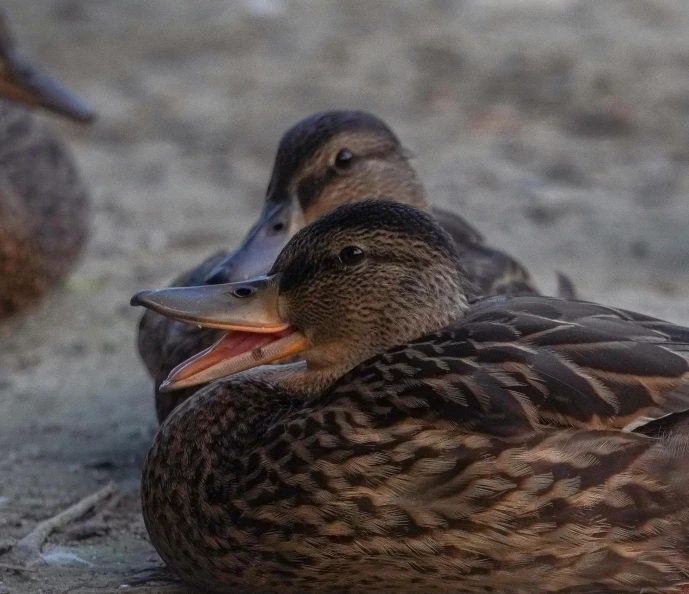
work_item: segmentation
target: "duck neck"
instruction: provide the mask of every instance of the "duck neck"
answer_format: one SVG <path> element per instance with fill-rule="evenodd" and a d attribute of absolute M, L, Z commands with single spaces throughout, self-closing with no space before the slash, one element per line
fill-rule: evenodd
<path fill-rule="evenodd" d="M 295 401 L 317 395 L 325 391 L 356 364 L 342 363 L 338 365 L 318 366 L 301 361 L 295 363 L 279 365 L 265 365 L 250 371 L 252 379 L 260 381 L 279 390 Z"/>
<path fill-rule="evenodd" d="M 306 400 L 314 391 L 305 375 L 305 363 L 301 362 L 283 365 L 266 365 L 247 370 L 211 383 L 174 410 L 161 426 L 158 440 L 154 445 L 154 449 L 165 443 L 182 438 L 190 443 L 219 440 L 217 447 L 221 447 L 226 457 L 242 456 L 247 446 L 261 436 L 272 421 L 280 417 L 282 411 L 290 410 Z M 216 435 L 211 429 L 218 426 L 223 430 Z M 185 472 L 193 470 L 194 463 Z"/>
<path fill-rule="evenodd" d="M 304 360 L 297 363 L 285 365 L 267 365 L 254 369 L 255 376 L 274 385 L 284 392 L 306 396 L 313 396 L 326 390 L 356 366 L 371 358 L 397 346 L 402 345 L 439 330 L 462 318 L 469 307 L 465 295 L 457 291 L 457 297 L 445 305 L 444 311 L 440 312 L 434 308 L 425 309 L 420 306 L 415 308 L 415 315 L 413 319 L 392 318 L 387 320 L 387 312 L 381 312 L 380 319 L 384 322 L 381 326 L 366 334 L 361 334 L 355 330 L 350 334 L 346 333 L 334 340 L 311 349 L 302 354 Z"/>
<path fill-rule="evenodd" d="M 396 198 L 395 199 L 425 211 L 430 211 L 430 207 L 423 184 L 415 170 L 405 158 L 401 167 L 396 175 L 396 182 L 399 186 L 393 194 Z"/>

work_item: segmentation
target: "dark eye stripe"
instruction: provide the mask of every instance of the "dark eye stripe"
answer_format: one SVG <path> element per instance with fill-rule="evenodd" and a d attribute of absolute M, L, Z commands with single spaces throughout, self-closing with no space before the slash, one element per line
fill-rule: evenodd
<path fill-rule="evenodd" d="M 330 182 L 334 175 L 332 171 L 328 170 L 325 174 L 317 176 L 309 176 L 303 179 L 299 184 L 297 188 L 297 196 L 302 210 L 307 210 L 317 199 L 324 189 Z"/>

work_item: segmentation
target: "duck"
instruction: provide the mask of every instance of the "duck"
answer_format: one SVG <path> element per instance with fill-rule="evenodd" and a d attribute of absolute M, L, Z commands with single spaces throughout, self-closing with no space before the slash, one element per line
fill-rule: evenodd
<path fill-rule="evenodd" d="M 525 267 L 506 253 L 487 244 L 482 235 L 464 219 L 453 212 L 433 207 L 429 204 L 421 181 L 410 161 L 410 155 L 390 127 L 375 115 L 360 111 L 335 110 L 317 113 L 297 123 L 283 135 L 278 147 L 262 213 L 239 247 L 234 252 L 219 251 L 194 269 L 176 278 L 171 286 L 211 285 L 243 280 L 266 272 L 290 237 L 307 224 L 340 205 L 368 199 L 395 200 L 431 212 L 455 242 L 473 295 L 537 294 L 538 290 Z M 201 349 L 209 346 L 218 339 L 218 332 L 189 327 L 151 312 L 146 312 L 140 322 L 138 333 L 138 351 L 154 383 L 156 409 L 159 421 L 193 392 L 161 393 L 157 388 L 174 367 Z"/>
<path fill-rule="evenodd" d="M 93 109 L 63 86 L 32 66 L 17 47 L 5 14 L 0 15 L 0 321 L 26 310 L 37 303 L 67 276 L 77 261 L 87 239 L 89 215 L 89 195 L 70 154 L 53 134 L 34 120 L 28 109 L 43 109 L 81 123 L 92 122 L 95 116 Z"/>
<path fill-rule="evenodd" d="M 131 302 L 184 323 L 245 335 L 244 343 L 222 339 L 177 367 L 163 383 L 163 391 L 206 385 L 178 406 L 161 425 L 142 468 L 142 513 L 150 539 L 162 559 L 188 584 L 206 591 L 285 594 L 338 593 L 465 593 L 680 592 L 689 581 L 689 513 L 686 415 L 689 408 L 689 329 L 641 314 L 592 303 L 537 295 L 489 297 L 472 301 L 455 241 L 428 212 L 393 201 L 372 200 L 342 205 L 294 234 L 266 275 L 235 283 L 141 291 Z M 279 365 L 281 358 L 297 356 L 299 361 Z"/>

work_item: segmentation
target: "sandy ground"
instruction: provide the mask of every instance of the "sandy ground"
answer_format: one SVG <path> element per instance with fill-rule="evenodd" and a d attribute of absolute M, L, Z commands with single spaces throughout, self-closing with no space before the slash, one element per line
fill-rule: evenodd
<path fill-rule="evenodd" d="M 527 263 L 546 293 L 554 290 L 554 269 L 567 271 L 585 297 L 689 323 L 689 174 L 689 4 L 684 0 L 530 0 L 492 1 L 408 0 L 386 3 L 301 0 L 145 0 L 5 0 L 26 50 L 40 63 L 98 106 L 102 119 L 89 129 L 40 118 L 68 142 L 94 195 L 93 235 L 81 266 L 63 290 L 30 316 L 0 328 L 0 592 L 136 592 L 134 574 L 160 565 L 140 519 L 138 484 L 141 461 L 155 432 L 151 387 L 134 350 L 135 325 L 140 312 L 128 307 L 129 296 L 138 289 L 156 287 L 216 249 L 237 242 L 260 206 L 277 140 L 284 129 L 315 110 L 340 107 L 367 108 L 387 120 L 413 152 L 434 201 L 460 211 L 491 239 Z M 121 495 L 96 513 L 49 537 L 42 560 L 28 571 L 10 570 L 9 546 L 38 523 L 112 480 L 118 483 Z"/>

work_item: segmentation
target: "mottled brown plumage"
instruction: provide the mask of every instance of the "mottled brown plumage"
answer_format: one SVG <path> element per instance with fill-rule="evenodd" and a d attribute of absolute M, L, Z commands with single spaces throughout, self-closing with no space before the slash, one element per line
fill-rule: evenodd
<path fill-rule="evenodd" d="M 22 104 L 47 109 L 79 121 L 88 121 L 94 116 L 89 108 L 60 85 L 34 70 L 22 57 L 9 35 L 7 24 L 0 14 L 0 108 L 0 319 L 21 311 L 33 304 L 63 279 L 73 267 L 87 236 L 89 203 L 87 191 L 68 152 L 50 132 L 35 122 Z"/>
<path fill-rule="evenodd" d="M 171 286 L 188 286 L 238 281 L 265 273 L 289 238 L 303 226 L 340 205 L 368 199 L 393 200 L 418 207 L 432 213 L 454 240 L 474 295 L 538 293 L 526 269 L 509 255 L 486 244 L 481 234 L 457 214 L 429 206 L 422 185 L 400 141 L 383 121 L 365 112 L 333 111 L 316 114 L 298 123 L 284 135 L 279 145 L 262 215 L 238 250 L 216 254 L 195 269 L 174 280 Z M 156 389 L 173 368 L 188 357 L 216 341 L 219 335 L 212 331 L 198 331 L 148 311 L 142 318 L 139 330 L 139 351 L 154 381 L 158 418 L 162 421 L 174 407 L 191 393 L 162 394 Z"/>
<path fill-rule="evenodd" d="M 365 202 L 337 209 L 297 234 L 276 260 L 270 279 L 202 289 L 169 289 L 137 295 L 132 302 L 202 324 L 271 320 L 271 314 L 249 315 L 277 291 L 277 315 L 305 340 L 302 363 L 255 368 L 212 383 L 177 408 L 163 423 L 145 463 L 142 489 L 143 513 L 152 542 L 165 561 L 189 583 L 217 592 L 321 593 L 388 593 L 679 592 L 689 581 L 689 472 L 685 462 L 689 441 L 684 429 L 676 430 L 689 406 L 689 329 L 645 316 L 590 303 L 535 296 L 490 298 L 468 304 L 460 264 L 450 240 L 430 217 L 406 205 Z M 253 353 L 257 365 L 267 353 L 263 347 Z M 225 311 L 215 311 L 218 297 L 226 302 Z M 181 369 L 175 381 L 190 382 Z M 349 245 L 364 251 L 354 258 Z M 653 424 L 663 419 L 662 432 Z"/>

